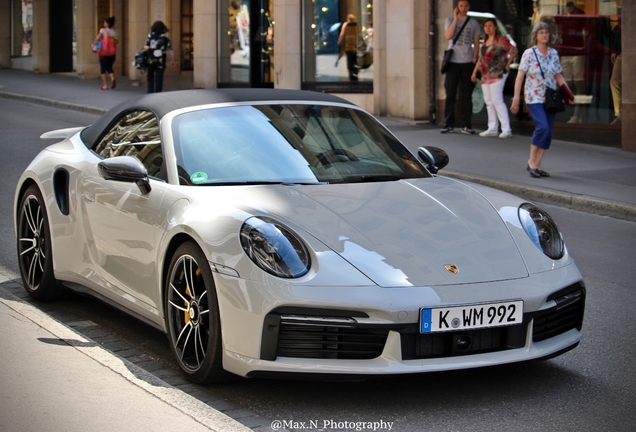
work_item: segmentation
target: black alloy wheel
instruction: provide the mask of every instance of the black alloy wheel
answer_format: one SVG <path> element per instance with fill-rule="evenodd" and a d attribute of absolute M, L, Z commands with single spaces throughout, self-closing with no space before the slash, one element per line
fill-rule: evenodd
<path fill-rule="evenodd" d="M 170 345 L 180 367 L 191 381 L 197 383 L 212 383 L 226 381 L 229 375 L 224 371 L 222 365 L 222 350 L 221 329 L 215 285 L 210 267 L 205 256 L 198 246 L 192 242 L 186 242 L 177 249 L 171 261 L 165 288 L 165 311 Z"/>
<path fill-rule="evenodd" d="M 38 188 L 33 184 L 25 192 L 20 202 L 18 214 L 17 246 L 19 266 L 24 288 L 33 299 L 42 301 L 56 299 L 64 296 L 66 292 L 55 279 L 53 271 L 53 260 L 48 217 L 42 196 Z"/>

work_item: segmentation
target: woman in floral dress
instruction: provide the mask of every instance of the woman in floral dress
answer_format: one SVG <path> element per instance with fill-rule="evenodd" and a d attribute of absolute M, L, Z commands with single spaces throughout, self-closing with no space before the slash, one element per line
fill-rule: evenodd
<path fill-rule="evenodd" d="M 471 79 L 474 83 L 477 78 L 477 72 L 481 70 L 481 84 L 488 115 L 488 129 L 478 135 L 483 137 L 490 136 L 498 136 L 502 138 L 509 138 L 512 134 L 506 105 L 503 99 L 504 84 L 510 70 L 510 65 L 516 56 L 517 50 L 508 39 L 500 34 L 495 19 L 489 18 L 484 21 L 483 27 L 486 37 L 480 51 L 480 57 L 472 73 Z M 501 123 L 502 133 L 498 133 L 499 123 Z"/>
<path fill-rule="evenodd" d="M 544 105 L 546 86 L 555 89 L 562 88 L 562 93 L 568 93 L 567 102 L 574 103 L 574 97 L 568 87 L 562 74 L 562 68 L 557 50 L 549 47 L 550 31 L 548 24 L 544 22 L 539 22 L 534 27 L 531 33 L 531 39 L 532 47 L 525 50 L 522 56 L 518 73 L 515 83 L 514 94 L 511 111 L 515 115 L 519 110 L 521 89 L 525 76 L 524 96 L 526 104 L 535 122 L 535 130 L 533 134 L 529 160 L 526 167 L 532 177 L 549 177 L 548 173 L 542 170 L 541 164 L 545 152 L 550 146 L 556 113 L 547 112 Z"/>

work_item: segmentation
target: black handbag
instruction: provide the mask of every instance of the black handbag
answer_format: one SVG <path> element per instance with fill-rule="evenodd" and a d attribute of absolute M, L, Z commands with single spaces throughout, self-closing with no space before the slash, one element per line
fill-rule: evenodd
<path fill-rule="evenodd" d="M 445 74 L 448 68 L 449 63 L 453 53 L 452 48 L 449 49 L 444 51 L 444 54 L 441 67 L 441 74 Z"/>
<path fill-rule="evenodd" d="M 454 37 L 451 48 L 444 51 L 444 53 L 441 68 L 441 74 L 445 74 L 448 69 L 449 64 L 453 53 L 453 47 L 457 41 L 459 37 L 467 23 L 470 18 L 471 17 L 467 17 L 458 34 Z"/>
<path fill-rule="evenodd" d="M 560 91 L 551 88 L 546 85 L 545 94 L 545 100 L 544 105 L 547 112 L 553 113 L 557 113 L 565 111 L 565 105 Z M 535 50 L 532 48 L 538 63 L 543 77 L 545 82 L 545 76 L 542 69 L 541 65 Z"/>
<path fill-rule="evenodd" d="M 544 103 L 546 111 L 553 113 L 557 113 L 565 111 L 565 107 L 564 102 L 561 95 L 561 92 L 551 88 L 547 87 L 545 93 L 545 101 Z"/>

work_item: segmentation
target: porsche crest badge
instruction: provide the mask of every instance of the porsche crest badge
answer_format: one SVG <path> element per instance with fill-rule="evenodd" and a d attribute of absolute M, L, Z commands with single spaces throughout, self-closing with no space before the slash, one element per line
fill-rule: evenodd
<path fill-rule="evenodd" d="M 446 270 L 454 274 L 458 274 L 459 270 L 457 266 L 453 264 L 445 264 L 444 266 Z"/>

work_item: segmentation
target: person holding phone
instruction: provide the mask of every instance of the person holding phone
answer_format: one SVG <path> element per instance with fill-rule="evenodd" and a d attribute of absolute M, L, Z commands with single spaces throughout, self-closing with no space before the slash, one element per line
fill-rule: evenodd
<path fill-rule="evenodd" d="M 446 72 L 444 85 L 446 93 L 446 98 L 444 112 L 444 125 L 440 133 L 449 133 L 454 131 L 455 119 L 455 102 L 458 88 L 461 83 L 462 90 L 461 117 L 462 134 L 474 134 L 471 124 L 472 108 L 472 93 L 474 86 L 471 77 L 479 52 L 480 26 L 476 19 L 470 19 L 467 14 L 470 9 L 470 4 L 468 0 L 459 0 L 453 12 L 453 16 L 446 19 L 444 36 L 449 42 L 449 47 L 453 52 Z M 459 35 L 454 45 L 452 40 Z"/>

